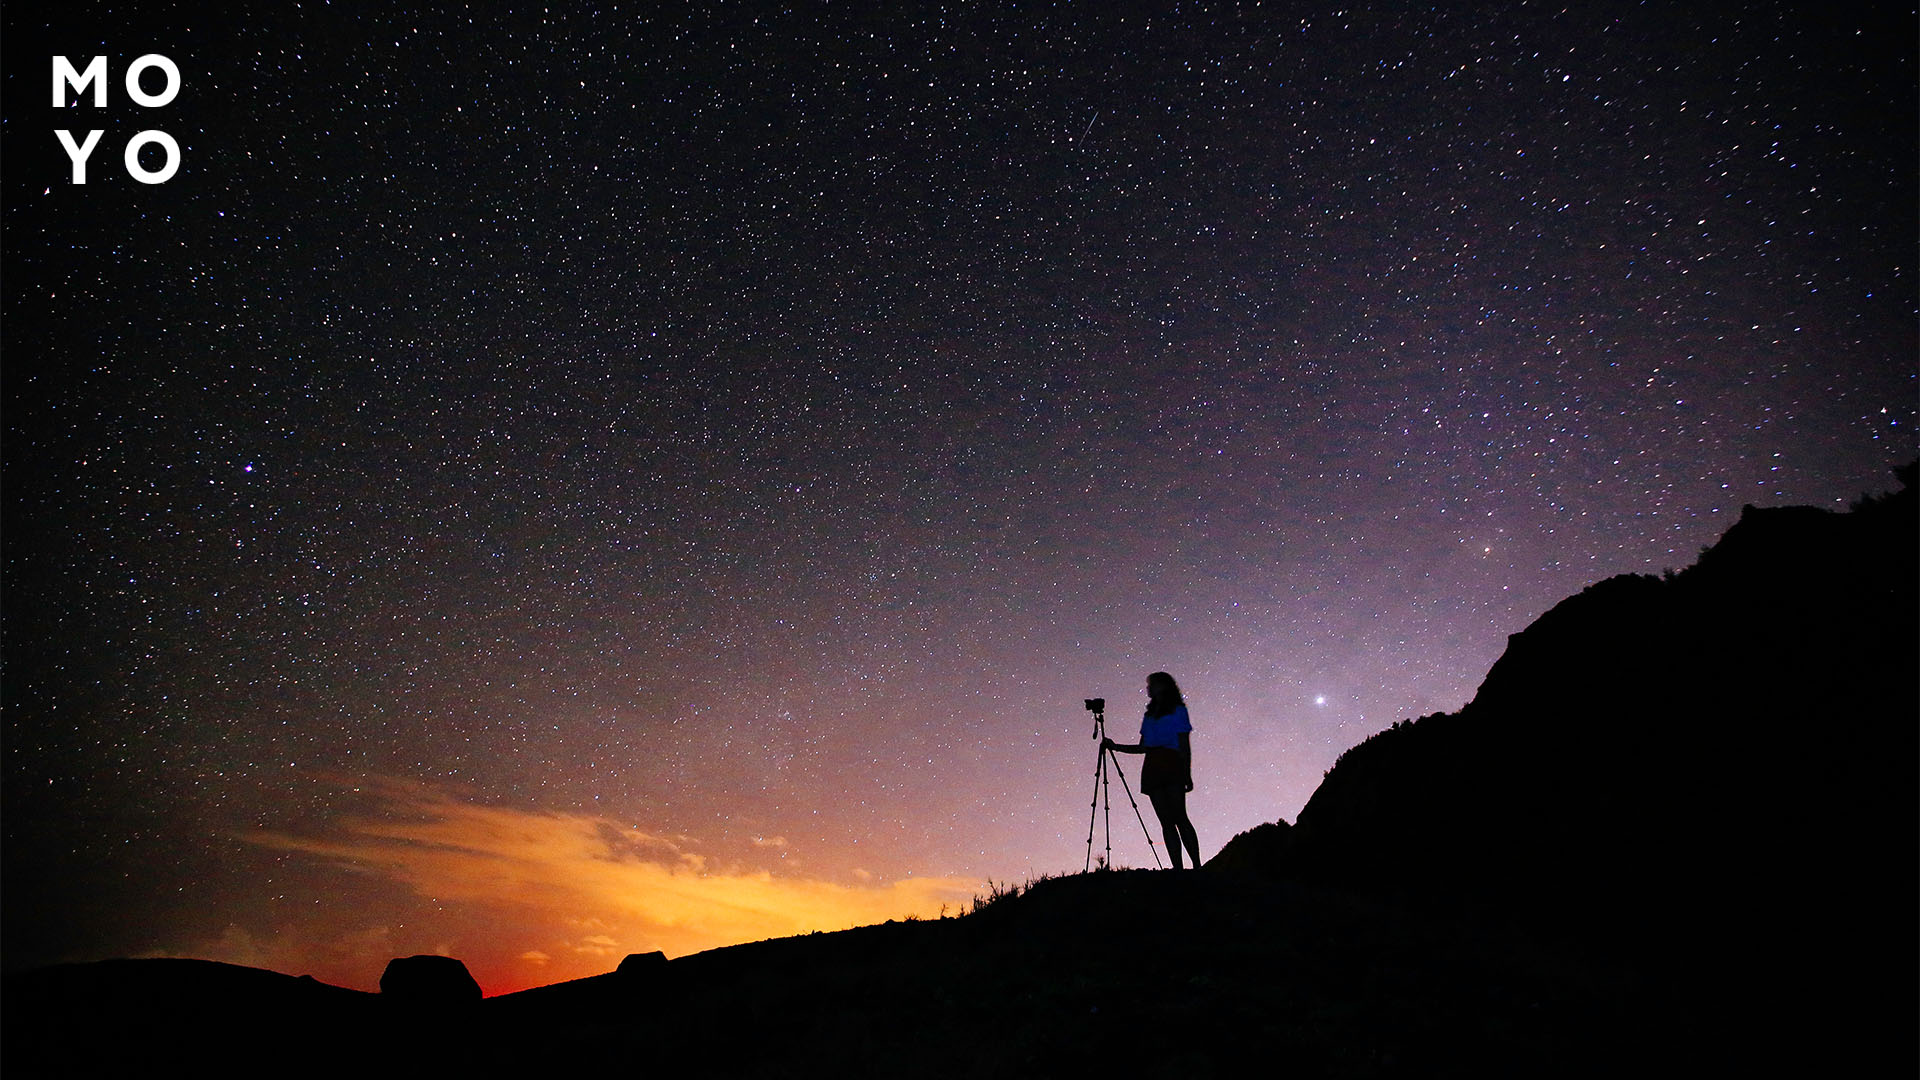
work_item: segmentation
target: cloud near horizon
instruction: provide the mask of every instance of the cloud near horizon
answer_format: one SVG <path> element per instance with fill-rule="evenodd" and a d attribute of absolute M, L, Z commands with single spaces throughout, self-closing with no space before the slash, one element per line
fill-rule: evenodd
<path fill-rule="evenodd" d="M 381 816 L 342 818 L 331 836 L 251 833 L 249 843 L 333 861 L 343 870 L 380 875 L 435 903 L 448 922 L 418 929 L 465 962 L 490 994 L 605 972 L 625 954 L 658 950 L 674 957 L 739 942 L 857 926 L 960 909 L 978 884 L 955 878 L 909 878 L 878 886 L 862 879 L 844 883 L 740 867 L 715 868 L 721 860 L 690 850 L 687 839 L 657 836 L 600 816 L 480 806 L 411 782 L 383 781 L 373 786 L 383 804 Z M 234 961 L 265 966 L 327 957 L 324 967 L 339 982 L 343 943 L 365 942 L 387 951 L 357 961 L 377 967 L 344 983 L 371 988 L 385 962 L 409 945 L 392 932 L 342 929 L 335 944 L 268 942 L 234 930 L 199 952 L 244 953 Z M 355 916 L 376 923 L 373 912 L 342 912 L 340 925 Z"/>

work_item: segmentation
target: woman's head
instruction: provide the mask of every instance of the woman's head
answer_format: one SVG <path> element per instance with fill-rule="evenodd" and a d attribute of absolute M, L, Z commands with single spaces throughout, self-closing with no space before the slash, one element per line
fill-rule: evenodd
<path fill-rule="evenodd" d="M 1151 705 L 1164 713 L 1184 703 L 1177 683 L 1171 675 L 1163 671 L 1150 674 L 1147 678 L 1147 690 Z"/>

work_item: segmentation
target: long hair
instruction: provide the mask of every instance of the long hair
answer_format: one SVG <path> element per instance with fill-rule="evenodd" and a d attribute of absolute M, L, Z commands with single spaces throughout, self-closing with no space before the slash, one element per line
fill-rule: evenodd
<path fill-rule="evenodd" d="M 1145 714 L 1150 717 L 1160 717 L 1171 713 L 1185 704 L 1178 684 L 1170 674 L 1162 671 L 1153 673 L 1148 676 L 1149 703 Z"/>

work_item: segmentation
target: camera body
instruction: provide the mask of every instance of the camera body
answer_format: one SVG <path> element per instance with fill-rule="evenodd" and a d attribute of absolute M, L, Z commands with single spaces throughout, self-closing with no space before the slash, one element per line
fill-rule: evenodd
<path fill-rule="evenodd" d="M 1084 704 L 1087 711 L 1095 713 L 1103 713 L 1105 704 L 1104 698 L 1096 698 L 1092 699 L 1084 699 Z"/>

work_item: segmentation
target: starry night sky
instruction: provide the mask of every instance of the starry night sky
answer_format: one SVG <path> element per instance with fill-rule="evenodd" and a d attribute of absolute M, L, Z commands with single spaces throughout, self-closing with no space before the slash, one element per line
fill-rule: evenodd
<path fill-rule="evenodd" d="M 1844 507 L 1916 453 L 1916 17 L 1813 4 L 1335 5 L 640 4 L 396 15 L 309 1 L 222 15 L 217 4 L 9 5 L 4 14 L 4 962 L 171 954 L 233 960 L 370 988 L 389 956 L 451 951 L 493 992 L 609 970 L 628 951 L 670 952 L 957 907 L 994 882 L 1082 867 L 1095 754 L 1082 697 L 1111 698 L 1114 734 L 1131 737 L 1151 670 L 1179 678 L 1196 723 L 1193 816 L 1208 855 L 1238 831 L 1297 812 L 1340 751 L 1397 720 L 1463 705 L 1512 632 L 1603 576 L 1684 567 L 1750 504 Z M 52 55 L 110 57 L 109 108 L 49 107 Z M 163 186 L 130 181 L 120 148 L 147 127 L 180 141 L 182 171 Z M 145 52 L 171 57 L 184 81 L 174 104 L 135 108 L 118 80 Z M 52 132 L 107 130 L 80 187 Z M 1150 866 L 1146 845 L 1116 789 L 1115 861 Z"/>

